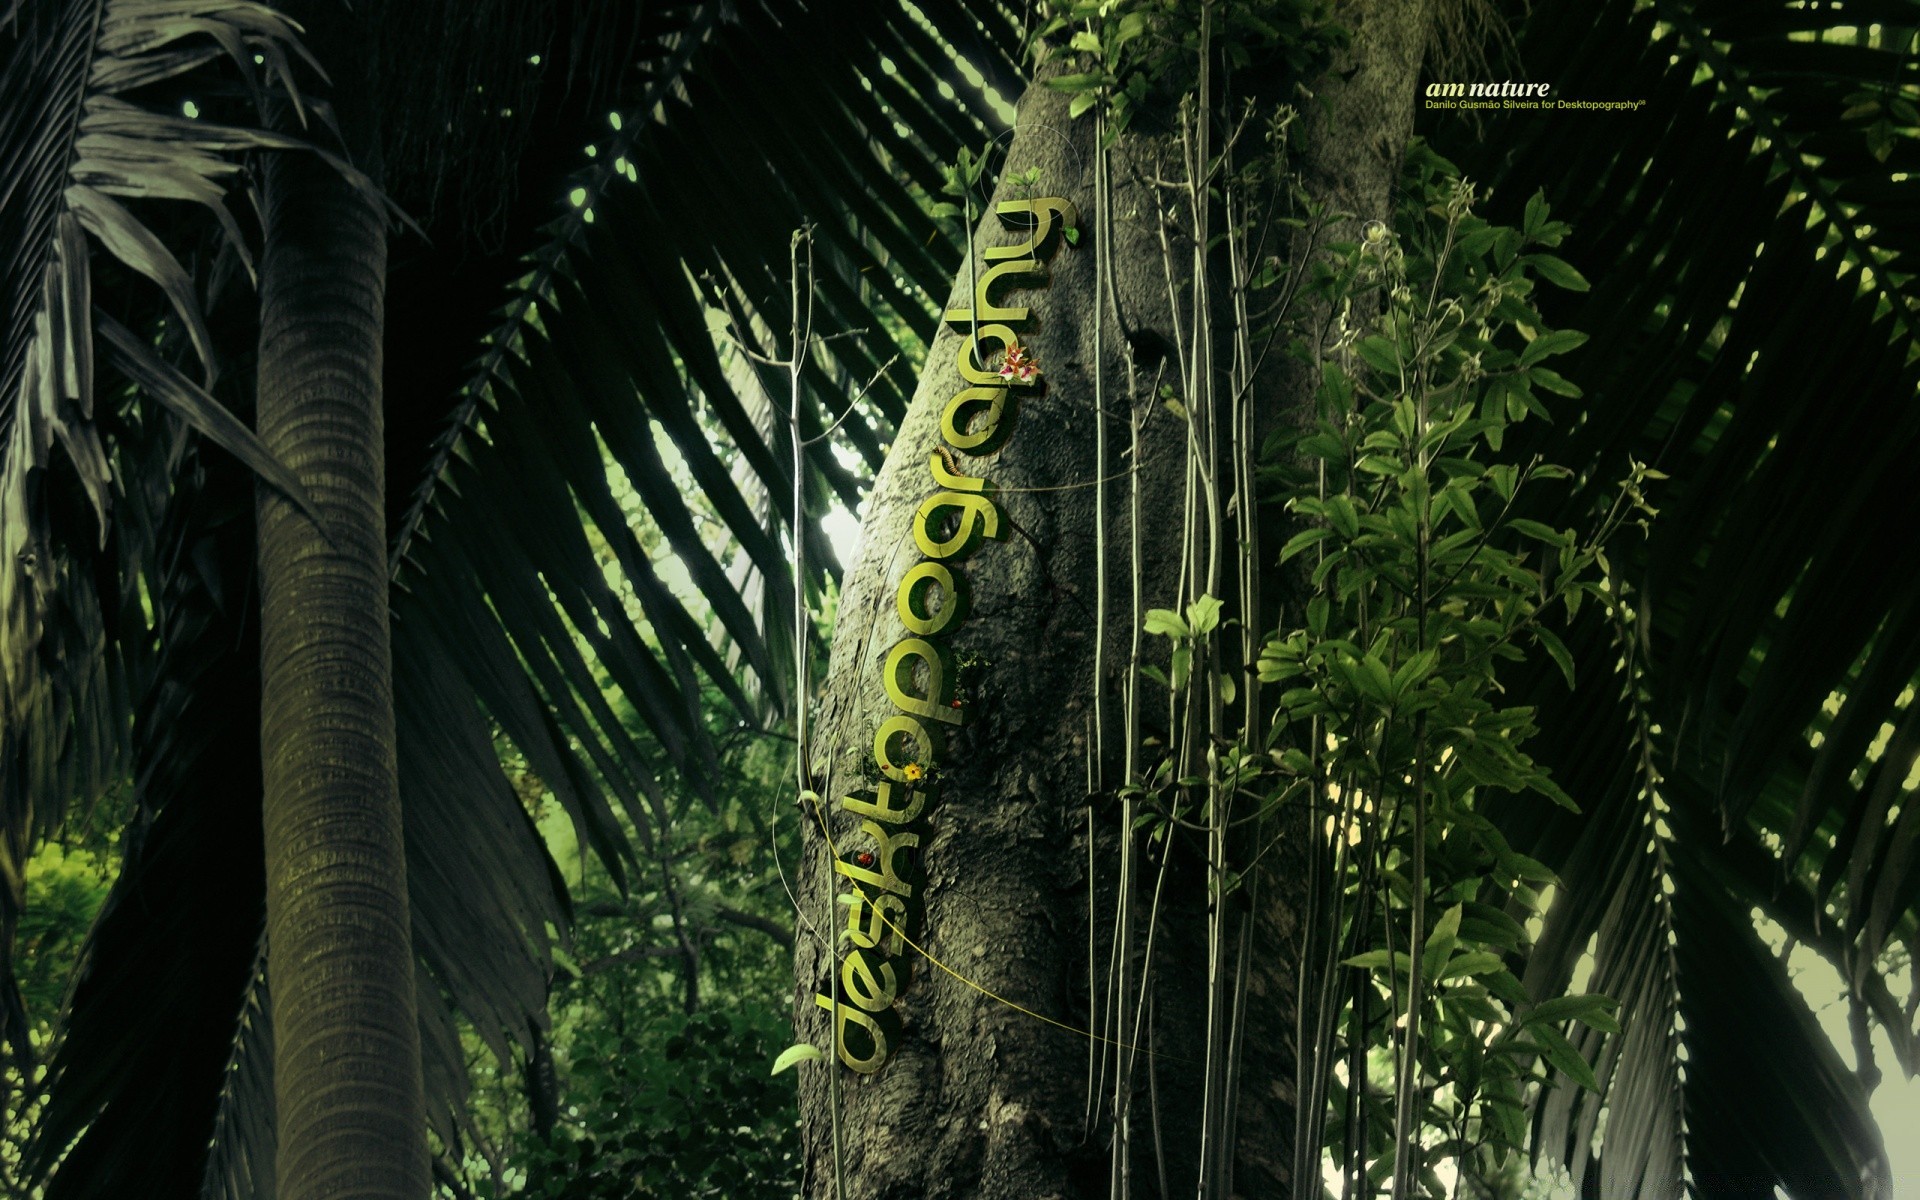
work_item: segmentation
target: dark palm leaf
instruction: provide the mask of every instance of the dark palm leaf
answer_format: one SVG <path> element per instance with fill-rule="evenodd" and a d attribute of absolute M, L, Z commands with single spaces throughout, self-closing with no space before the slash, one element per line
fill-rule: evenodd
<path fill-rule="evenodd" d="M 167 303 L 168 323 L 213 378 L 211 340 L 190 273 L 134 207 L 155 200 L 188 200 L 215 218 L 229 251 L 245 263 L 248 249 L 224 197 L 243 150 L 299 144 L 291 139 L 156 111 L 135 99 L 221 58 L 257 87 L 257 58 L 284 79 L 294 30 L 262 3 L 37 0 L 11 7 L 0 86 L 0 243 L 8 247 L 0 314 L 0 881 L 0 936 L 10 929 L 18 907 L 21 863 L 31 843 L 58 823 L 69 801 L 90 799 L 125 763 L 124 681 L 108 644 L 117 589 L 94 595 L 94 578 L 124 564 L 98 553 L 109 541 L 108 509 L 140 486 L 115 476 L 96 405 L 96 329 L 106 365 L 134 380 L 146 394 L 298 498 L 298 488 L 249 433 L 143 340 L 109 319 L 95 326 L 93 244 L 119 266 L 156 284 Z M 20 1043 L 21 1030 L 10 1020 L 0 1032 Z M 80 512 L 65 502 L 72 494 L 85 498 Z"/>
<path fill-rule="evenodd" d="M 1674 2 L 1535 7 L 1520 48 L 1528 73 L 1567 97 L 1646 99 L 1636 116 L 1507 118 L 1459 153 L 1474 178 L 1495 183 L 1503 215 L 1540 187 L 1577 232 L 1568 257 L 1595 281 L 1593 293 L 1548 315 L 1594 335 L 1569 368 L 1589 397 L 1533 448 L 1586 467 L 1595 490 L 1622 476 L 1629 454 L 1670 474 L 1649 544 L 1615 554 L 1641 605 L 1648 675 L 1642 705 L 1626 704 L 1613 671 L 1622 647 L 1604 628 L 1576 637 L 1581 693 L 1542 702 L 1556 774 L 1587 809 L 1578 819 L 1514 806 L 1509 835 L 1560 870 L 1565 886 L 1532 961 L 1531 984 L 1563 985 L 1593 938 L 1594 988 L 1620 997 L 1630 1027 L 1598 1060 L 1611 1110 L 1598 1169 L 1601 1195 L 1676 1195 L 1687 1176 L 1703 1194 L 1872 1195 L 1886 1168 L 1860 1083 L 1838 1060 L 1745 915 L 1756 908 L 1832 958 L 1914 1068 L 1913 1035 L 1873 964 L 1891 940 L 1912 946 L 1914 821 L 1891 819 L 1915 759 L 1906 714 L 1920 654 L 1919 576 L 1887 561 L 1920 512 L 1897 467 L 1920 449 L 1910 288 L 1920 182 L 1893 175 L 1912 152 L 1911 60 L 1881 47 L 1906 47 L 1917 12 L 1904 2 L 1834 8 Z M 1542 1108 L 1542 1145 L 1578 1167 L 1586 1163 L 1599 1108 L 1567 1087 Z M 1593 732 L 1634 727 L 1660 749 L 1643 769 L 1638 743 Z M 1566 137 L 1569 122 L 1592 121 L 1594 136 Z M 1572 519 L 1592 492 L 1554 514 Z"/>
<path fill-rule="evenodd" d="M 252 576 L 252 487 L 249 475 L 231 462 L 209 461 L 184 471 L 154 578 L 160 652 L 134 726 L 137 817 L 127 836 L 124 866 L 86 943 L 46 1080 L 47 1104 L 39 1119 L 28 1170 L 41 1176 L 59 1162 L 48 1197 L 132 1194 L 189 1196 L 199 1180 L 229 1048 L 264 922 L 258 726 L 258 625 Z"/>
<path fill-rule="evenodd" d="M 711 684 L 756 723 L 790 692 L 791 578 L 783 546 L 792 486 L 783 370 L 775 380 L 751 358 L 784 356 L 793 315 L 787 254 L 794 229 L 816 221 L 815 330 L 845 335 L 817 345 L 803 382 L 802 437 L 816 439 L 832 424 L 869 469 L 877 464 L 934 318 L 922 296 L 940 287 L 958 247 L 922 228 L 913 181 L 935 180 L 965 139 L 983 144 L 998 125 L 977 92 L 950 103 L 932 95 L 939 73 L 958 74 L 940 37 L 979 46 L 976 20 L 959 5 L 922 6 L 941 33 L 929 33 L 904 6 L 877 1 L 852 9 L 770 2 L 743 6 L 724 20 L 708 11 L 672 46 L 668 63 L 568 187 L 571 203 L 531 262 L 442 436 L 396 540 L 396 654 L 412 639 L 432 640 L 572 812 L 583 838 L 613 865 L 625 837 L 596 787 L 578 785 L 589 767 L 645 842 L 659 802 L 646 745 L 698 784 L 712 775 L 699 696 Z M 861 485 L 822 437 L 807 448 L 810 587 L 837 568 L 816 524 L 832 496 L 854 503 Z M 699 591 L 715 616 L 709 629 L 676 592 L 669 572 Z M 1013 59 L 991 47 L 982 72 L 1006 79 Z M 882 61 L 919 67 L 910 88 L 883 70 Z M 763 707 L 735 680 L 734 659 L 746 666 Z M 609 681 L 626 703 L 616 708 L 600 698 Z M 860 410 L 847 409 L 868 380 L 874 384 Z"/>

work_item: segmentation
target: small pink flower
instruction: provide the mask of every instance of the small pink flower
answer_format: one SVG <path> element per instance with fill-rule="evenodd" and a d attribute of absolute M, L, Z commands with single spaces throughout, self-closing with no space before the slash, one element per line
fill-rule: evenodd
<path fill-rule="evenodd" d="M 1039 377 L 1039 368 L 1036 360 L 1018 344 L 1011 344 L 1006 349 L 1003 361 L 998 373 L 1003 379 L 1024 384 L 1032 384 Z"/>

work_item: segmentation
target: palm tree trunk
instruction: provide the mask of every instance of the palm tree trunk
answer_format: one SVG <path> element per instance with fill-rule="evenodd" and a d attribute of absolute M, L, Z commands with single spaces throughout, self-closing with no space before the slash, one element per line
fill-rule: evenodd
<path fill-rule="evenodd" d="M 381 368 L 386 259 L 384 216 L 375 203 L 310 155 L 271 155 L 263 177 L 268 238 L 262 266 L 262 322 L 258 396 L 259 432 L 267 447 L 300 476 L 325 520 L 324 531 L 275 492 L 258 492 L 262 613 L 264 806 L 268 933 L 273 996 L 280 1200 L 424 1199 L 430 1191 L 401 815 L 397 790 L 386 570 Z"/>

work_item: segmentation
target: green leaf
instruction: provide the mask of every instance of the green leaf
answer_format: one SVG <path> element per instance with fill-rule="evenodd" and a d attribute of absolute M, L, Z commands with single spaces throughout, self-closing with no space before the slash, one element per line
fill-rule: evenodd
<path fill-rule="evenodd" d="M 1203 636 L 1218 627 L 1222 601 L 1210 595 L 1203 595 L 1187 606 L 1187 620 L 1194 637 Z"/>
<path fill-rule="evenodd" d="M 96 328 L 106 346 L 106 358 L 147 394 L 181 418 L 190 427 L 236 457 L 324 530 L 326 525 L 305 486 L 288 466 L 272 455 L 251 429 L 217 400 L 165 361 L 161 360 L 130 331 L 102 311 L 95 314 Z"/>
<path fill-rule="evenodd" d="M 1577 292 L 1590 291 L 1590 284 L 1574 267 L 1558 257 L 1547 254 L 1525 255 L 1520 261 L 1531 266 L 1543 278 L 1561 288 Z"/>
<path fill-rule="evenodd" d="M 1570 351 L 1589 341 L 1589 334 L 1574 330 L 1559 330 L 1543 334 L 1531 341 L 1522 353 L 1518 363 L 1522 367 L 1528 367 L 1550 356 Z"/>
<path fill-rule="evenodd" d="M 1470 951 L 1461 954 L 1450 960 L 1436 978 L 1436 982 L 1442 982 L 1454 978 L 1485 975 L 1504 969 L 1504 959 L 1499 953 L 1488 951 Z"/>
<path fill-rule="evenodd" d="M 1603 1032 L 1618 1033 L 1621 1027 L 1612 1014 L 1619 1002 L 1609 997 L 1595 994 L 1581 994 L 1559 997 L 1542 1002 L 1521 1017 L 1522 1024 L 1529 1026 L 1541 1023 L 1555 1024 L 1568 1019 L 1577 1020 Z"/>
<path fill-rule="evenodd" d="M 1538 521 L 1524 518 L 1514 518 L 1508 522 L 1509 526 L 1517 532 L 1532 539 L 1554 546 L 1565 546 L 1571 544 L 1571 535 Z"/>
<path fill-rule="evenodd" d="M 1448 909 L 1435 924 L 1426 941 L 1422 962 L 1424 972 L 1430 976 L 1435 975 L 1447 960 L 1457 942 L 1463 914 L 1463 905 L 1457 904 Z"/>
<path fill-rule="evenodd" d="M 1323 391 L 1328 400 L 1331 401 L 1336 411 L 1345 411 L 1352 406 L 1352 390 L 1351 385 L 1344 371 L 1334 362 L 1328 361 L 1323 366 Z"/>
<path fill-rule="evenodd" d="M 1393 674 L 1390 688 L 1393 698 L 1397 701 L 1425 680 L 1432 671 L 1437 659 L 1437 651 L 1430 648 L 1414 654 Z"/>
<path fill-rule="evenodd" d="M 1390 704 L 1394 701 L 1391 676 L 1384 662 L 1372 653 L 1361 658 L 1355 682 L 1365 696 L 1379 703 Z"/>
<path fill-rule="evenodd" d="M 826 1055 L 817 1047 L 808 1043 L 796 1043 L 783 1050 L 774 1061 L 770 1074 L 777 1075 L 802 1062 L 823 1060 Z"/>
<path fill-rule="evenodd" d="M 1479 976 L 1479 982 L 1485 986 L 1490 993 L 1516 1008 L 1526 1005 L 1529 1000 L 1526 990 L 1508 970 L 1502 969 Z"/>
<path fill-rule="evenodd" d="M 1155 634 L 1178 638 L 1185 638 L 1193 636 L 1187 624 L 1178 613 L 1168 609 L 1150 609 L 1145 615 L 1143 622 L 1144 631 L 1150 634 Z"/>
<path fill-rule="evenodd" d="M 1549 214 L 1549 207 L 1542 189 L 1536 191 L 1525 205 L 1522 224 L 1522 232 L 1530 238 L 1537 234 L 1546 222 Z"/>
<path fill-rule="evenodd" d="M 1510 853 L 1502 858 L 1502 865 L 1519 879 L 1526 882 L 1545 883 L 1558 883 L 1557 877 L 1552 870 L 1535 859 L 1521 853 Z"/>
<path fill-rule="evenodd" d="M 1578 398 L 1584 394 L 1582 389 L 1576 384 L 1546 367 L 1533 367 L 1528 373 L 1530 379 L 1546 390 L 1565 397 Z"/>
<path fill-rule="evenodd" d="M 1560 638 L 1550 630 L 1543 626 L 1537 626 L 1534 631 L 1537 643 L 1548 653 L 1562 674 L 1569 690 L 1575 688 L 1575 671 L 1571 653 Z"/>
<path fill-rule="evenodd" d="M 1378 949 L 1365 952 L 1343 960 L 1344 965 L 1371 970 L 1387 969 L 1390 962 L 1393 969 L 1404 972 L 1410 972 L 1412 964 L 1411 956 L 1401 951 L 1393 951 L 1390 956 L 1388 950 Z"/>
<path fill-rule="evenodd" d="M 1485 945 L 1517 950 L 1526 942 L 1525 928 L 1505 911 L 1491 905 L 1470 902 L 1460 925 L 1460 937 Z"/>
<path fill-rule="evenodd" d="M 1104 73 L 1076 73 L 1057 76 L 1044 80 L 1046 86 L 1058 91 L 1070 93 L 1084 93 L 1101 85 L 1106 79 Z"/>
<path fill-rule="evenodd" d="M 1371 335 L 1360 340 L 1355 347 L 1360 357 L 1371 366 L 1385 374 L 1398 375 L 1402 367 L 1396 345 L 1391 339 L 1378 335 Z"/>
<path fill-rule="evenodd" d="M 1290 539 L 1283 547 L 1278 560 L 1283 563 L 1288 561 L 1306 549 L 1334 535 L 1335 530 L 1325 527 L 1316 527 L 1302 531 Z"/>
<path fill-rule="evenodd" d="M 1567 811 L 1577 813 L 1581 811 L 1579 804 L 1549 775 L 1543 771 L 1536 773 L 1527 781 L 1527 785 Z"/>
<path fill-rule="evenodd" d="M 1346 496 L 1337 494 L 1329 497 L 1326 502 L 1326 515 L 1329 522 L 1344 538 L 1351 539 L 1359 533 L 1359 522 L 1357 513 L 1351 500 Z"/>
<path fill-rule="evenodd" d="M 1529 1027 L 1529 1035 L 1551 1065 L 1587 1090 L 1598 1092 L 1599 1087 L 1591 1067 L 1580 1053 L 1564 1035 L 1551 1025 L 1545 1023 Z"/>

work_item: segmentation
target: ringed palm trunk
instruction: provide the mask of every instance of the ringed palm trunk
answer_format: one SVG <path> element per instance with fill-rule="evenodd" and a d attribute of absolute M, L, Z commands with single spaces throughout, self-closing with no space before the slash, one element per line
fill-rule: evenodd
<path fill-rule="evenodd" d="M 1078 208 L 1079 244 L 1053 253 L 1042 285 L 996 289 L 995 301 L 1032 309 L 1018 340 L 1040 359 L 1046 390 L 1019 400 L 1006 439 L 957 454 L 941 415 L 964 383 L 957 366 L 966 326 L 949 326 L 935 339 L 917 394 L 875 485 L 838 609 L 826 700 L 814 725 L 810 769 L 822 808 L 803 810 L 802 913 L 823 936 L 796 940 L 796 1032 L 830 1049 L 842 1024 L 863 1057 L 877 1028 L 889 1043 L 885 1065 L 828 1063 L 801 1078 L 808 1200 L 1083 1200 L 1184 1196 L 1270 1200 L 1319 1192 L 1317 1152 L 1294 1158 L 1298 997 L 1314 978 L 1302 960 L 1309 839 L 1301 816 L 1214 917 L 1204 843 L 1178 832 L 1155 854 L 1123 827 L 1114 791 L 1127 772 L 1122 701 L 1139 615 L 1200 591 L 1233 592 L 1230 557 L 1218 588 L 1193 588 L 1191 572 L 1206 570 L 1182 539 L 1190 431 L 1152 395 L 1156 379 L 1178 380 L 1177 358 L 1224 375 L 1232 348 L 1195 351 L 1193 248 L 1176 231 L 1166 254 L 1159 219 L 1171 201 L 1147 181 L 1177 174 L 1176 115 L 1143 111 L 1109 151 L 1107 216 L 1097 211 L 1099 152 L 1090 119 L 1069 119 L 1067 96 L 1037 85 L 1022 98 L 1002 177 L 1039 167 L 1035 196 L 1062 197 Z M 925 814 L 879 832 L 915 834 L 905 855 L 915 910 L 902 918 L 917 945 L 891 934 L 854 970 L 846 929 L 866 919 L 846 882 L 885 874 L 893 852 L 861 818 L 890 802 L 877 794 L 875 731 L 931 681 L 931 665 L 885 677 L 906 629 L 897 590 L 919 561 L 914 530 L 923 501 L 942 487 L 941 469 L 997 488 L 1002 537 L 950 562 L 967 590 L 964 619 L 944 634 L 947 673 L 960 672 L 964 723 L 946 725 Z M 1353 40 L 1318 86 L 1299 172 L 1312 199 L 1361 220 L 1384 219 L 1410 127 L 1426 19 L 1423 0 L 1357 0 L 1337 14 Z M 1318 372 L 1295 371 L 1277 350 L 1255 379 L 1245 423 L 1211 439 L 1226 450 L 1310 413 Z M 947 310 L 969 308 L 986 250 L 1021 241 L 989 209 L 976 228 L 976 263 L 958 274 Z M 1273 577 L 1248 624 L 1262 630 L 1301 599 Z M 1164 733 L 1167 691 L 1142 704 L 1145 733 Z M 871 1027 L 843 1004 L 895 996 Z M 1208 308 L 1223 329 L 1233 298 L 1216 277 Z M 1255 533 L 1226 513 L 1225 544 Z M 1137 461 L 1129 455 L 1132 410 L 1141 424 Z"/>
<path fill-rule="evenodd" d="M 262 266 L 258 417 L 261 439 L 303 481 L 324 521 L 324 529 L 264 486 L 257 492 L 262 618 L 264 809 L 269 957 L 274 1016 L 280 1200 L 423 1200 L 430 1191 L 402 827 L 397 789 L 386 566 L 381 370 L 386 258 L 384 215 L 374 203 L 309 154 L 270 155 L 264 176 L 267 240 Z"/>

